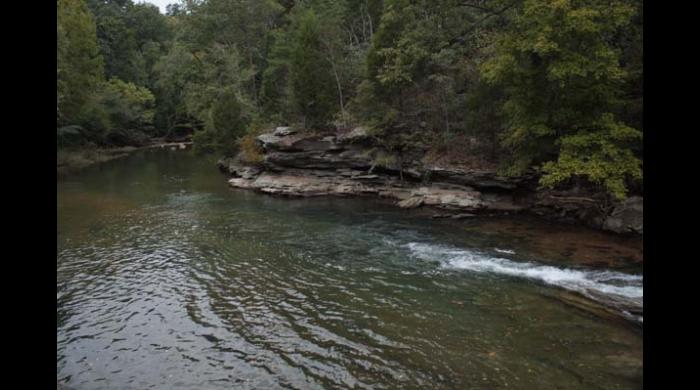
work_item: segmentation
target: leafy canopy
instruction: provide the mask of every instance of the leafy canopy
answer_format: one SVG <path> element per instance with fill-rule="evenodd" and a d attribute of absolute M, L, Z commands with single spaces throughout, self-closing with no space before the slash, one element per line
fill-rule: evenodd
<path fill-rule="evenodd" d="M 602 185 L 615 197 L 625 197 L 624 179 L 641 177 L 641 162 L 630 150 L 630 144 L 641 140 L 641 132 L 615 120 L 614 114 L 619 108 L 620 91 L 628 75 L 620 62 L 621 51 L 612 43 L 619 29 L 629 23 L 636 9 L 627 1 L 577 0 L 525 0 L 508 28 L 497 36 L 492 55 L 483 65 L 482 70 L 484 79 L 503 88 L 506 98 L 503 109 L 508 119 L 503 141 L 513 154 L 509 169 L 509 173 L 518 174 L 530 166 L 544 163 L 542 185 L 553 186 L 575 177 L 581 177 Z"/>

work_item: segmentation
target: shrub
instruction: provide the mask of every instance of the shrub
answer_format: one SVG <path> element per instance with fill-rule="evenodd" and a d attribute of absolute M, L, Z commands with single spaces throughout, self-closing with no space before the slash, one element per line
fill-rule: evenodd
<path fill-rule="evenodd" d="M 240 155 L 242 160 L 247 163 L 253 164 L 257 164 L 261 163 L 264 159 L 263 151 L 258 142 L 255 134 L 249 134 L 245 136 L 240 138 L 238 143 L 240 150 Z"/>

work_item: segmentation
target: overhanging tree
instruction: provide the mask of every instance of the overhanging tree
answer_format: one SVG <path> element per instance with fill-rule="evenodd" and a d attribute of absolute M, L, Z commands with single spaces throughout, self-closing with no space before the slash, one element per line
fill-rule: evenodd
<path fill-rule="evenodd" d="M 506 133 L 503 142 L 513 153 L 507 172 L 516 175 L 532 165 L 542 166 L 544 174 L 540 182 L 549 187 L 573 178 L 584 178 L 603 187 L 616 198 L 624 198 L 626 191 L 625 180 L 641 178 L 641 162 L 631 151 L 631 145 L 641 139 L 641 132 L 615 119 L 615 112 L 619 109 L 620 95 L 628 73 L 620 64 L 620 50 L 615 44 L 615 37 L 620 28 L 630 23 L 635 10 L 630 2 L 621 0 L 608 1 L 598 0 L 525 0 L 518 9 L 507 29 L 499 35 L 493 47 L 493 56 L 482 66 L 483 75 L 486 80 L 503 88 L 506 98 L 503 108 L 507 118 Z"/>

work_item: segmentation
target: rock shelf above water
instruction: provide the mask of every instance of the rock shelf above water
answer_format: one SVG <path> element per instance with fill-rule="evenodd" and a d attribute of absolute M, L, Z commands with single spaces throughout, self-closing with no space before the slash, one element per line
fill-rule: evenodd
<path fill-rule="evenodd" d="M 537 188 L 537 177 L 533 172 L 517 177 L 506 177 L 498 175 L 495 170 L 470 169 L 436 166 L 415 158 L 402 158 L 375 144 L 362 127 L 343 134 L 304 134 L 288 127 L 279 127 L 273 131 L 260 135 L 258 141 L 264 153 L 264 161 L 258 165 L 246 165 L 238 157 L 219 160 L 219 168 L 231 176 L 229 183 L 232 187 L 255 190 L 267 194 L 303 197 L 324 196 L 372 196 L 390 199 L 403 208 L 429 207 L 449 212 L 454 215 L 494 214 L 516 212 L 527 212 L 547 218 L 570 223 L 582 223 L 591 227 L 621 233 L 643 234 L 643 198 L 630 196 L 626 201 L 604 207 L 602 197 L 578 189 L 563 191 L 542 190 Z"/>

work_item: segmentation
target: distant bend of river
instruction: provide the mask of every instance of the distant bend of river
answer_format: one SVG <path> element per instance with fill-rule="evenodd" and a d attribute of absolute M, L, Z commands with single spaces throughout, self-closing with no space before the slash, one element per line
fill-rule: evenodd
<path fill-rule="evenodd" d="M 641 243 L 636 240 L 522 218 L 457 221 L 434 220 L 369 199 L 337 198 L 287 199 L 230 189 L 211 158 L 195 156 L 190 150 L 145 150 L 123 159 L 106 163 L 58 180 L 57 317 L 57 380 L 74 389 L 391 389 L 395 388 L 544 389 L 640 389 L 643 375 Z M 624 313 L 632 322 L 612 314 Z"/>

